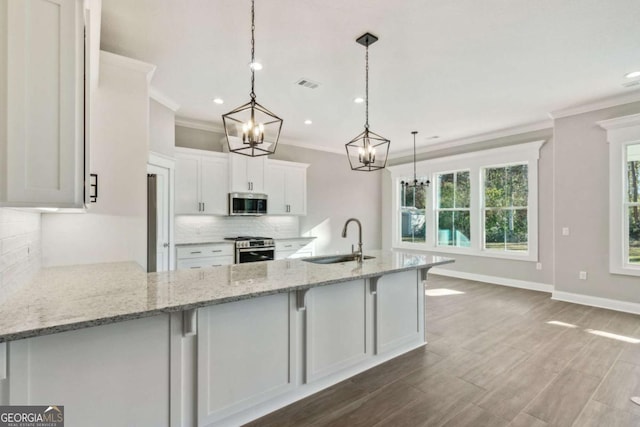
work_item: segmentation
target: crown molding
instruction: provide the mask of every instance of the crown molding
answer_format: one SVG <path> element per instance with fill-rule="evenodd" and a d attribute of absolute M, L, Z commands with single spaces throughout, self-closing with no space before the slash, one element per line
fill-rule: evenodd
<path fill-rule="evenodd" d="M 149 89 L 149 94 L 150 98 L 173 111 L 175 113 L 180 107 L 180 105 L 174 101 L 155 87 L 151 86 Z"/>
<path fill-rule="evenodd" d="M 599 99 L 592 102 L 564 109 L 554 111 L 549 113 L 549 115 L 552 119 L 556 119 L 580 114 L 626 104 L 640 101 L 640 89 L 624 94 Z"/>
<path fill-rule="evenodd" d="M 138 72 L 145 74 L 148 82 L 150 82 L 156 69 L 156 65 L 151 64 L 131 58 L 116 54 L 102 50 L 100 52 L 100 61 L 101 63 L 119 66 Z"/>
<path fill-rule="evenodd" d="M 175 125 L 177 126 L 206 131 L 218 133 L 225 133 L 224 129 L 223 127 L 212 122 L 201 120 L 193 119 L 182 117 L 176 117 L 175 121 Z"/>
<path fill-rule="evenodd" d="M 436 151 L 474 144 L 527 133 L 537 131 L 548 129 L 552 129 L 553 125 L 553 121 L 549 119 L 524 125 L 502 129 L 490 132 L 469 137 L 436 143 L 428 146 L 416 151 L 416 155 L 420 154 L 424 154 Z M 409 156 L 413 156 L 413 149 L 390 153 L 389 159 L 394 159 L 403 158 Z"/>
<path fill-rule="evenodd" d="M 640 125 L 640 114 L 634 114 L 606 120 L 596 122 L 599 126 L 607 130 L 622 128 Z"/>

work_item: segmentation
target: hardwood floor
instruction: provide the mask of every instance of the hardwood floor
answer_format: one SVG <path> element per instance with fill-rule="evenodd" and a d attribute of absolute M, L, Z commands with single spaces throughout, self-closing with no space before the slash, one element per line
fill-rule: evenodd
<path fill-rule="evenodd" d="M 427 297 L 427 345 L 252 422 L 250 426 L 384 426 L 567 427 L 640 427 L 640 407 L 630 401 L 630 396 L 640 396 L 640 316 L 550 300 L 550 294 L 430 275 L 428 289 L 447 289 L 462 293 Z"/>

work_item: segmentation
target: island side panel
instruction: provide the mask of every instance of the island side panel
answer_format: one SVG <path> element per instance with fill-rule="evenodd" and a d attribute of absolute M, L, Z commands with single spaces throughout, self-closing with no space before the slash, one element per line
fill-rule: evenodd
<path fill-rule="evenodd" d="M 377 292 L 375 298 L 375 317 L 376 321 L 375 336 L 375 353 L 379 355 L 408 346 L 412 348 L 424 342 L 424 293 L 418 270 L 412 270 L 382 276 L 377 281 Z"/>
<path fill-rule="evenodd" d="M 198 425 L 225 424 L 224 419 L 281 395 L 295 387 L 295 318 L 290 294 L 284 293 L 202 308 L 198 309 L 198 353 L 197 372 L 198 406 Z"/>
<path fill-rule="evenodd" d="M 169 426 L 169 315 L 160 315 L 141 319 L 10 342 L 9 347 L 9 392 L 11 405 L 64 405 L 66 425 L 109 427 L 118 425 Z"/>

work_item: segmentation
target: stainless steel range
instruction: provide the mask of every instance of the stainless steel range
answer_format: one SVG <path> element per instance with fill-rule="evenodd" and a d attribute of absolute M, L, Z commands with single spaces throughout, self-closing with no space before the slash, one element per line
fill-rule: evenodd
<path fill-rule="evenodd" d="M 236 237 L 228 237 L 224 240 L 231 240 L 235 241 L 235 264 L 243 263 L 274 260 L 275 258 L 275 244 L 272 238 L 265 237 L 243 236 Z"/>

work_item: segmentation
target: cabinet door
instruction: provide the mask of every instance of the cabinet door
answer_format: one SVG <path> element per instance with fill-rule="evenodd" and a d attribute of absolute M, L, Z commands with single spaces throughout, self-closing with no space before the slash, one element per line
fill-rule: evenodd
<path fill-rule="evenodd" d="M 198 156 L 181 155 L 176 157 L 175 166 L 175 214 L 182 214 L 200 213 L 200 202 L 198 185 L 199 181 L 199 173 L 200 163 Z"/>
<path fill-rule="evenodd" d="M 228 212 L 228 191 L 229 193 L 228 178 L 229 174 L 228 169 L 228 161 L 224 159 L 202 157 L 200 164 L 200 186 L 201 196 L 200 200 L 203 204 L 203 213 L 221 215 L 226 215 Z"/>
<path fill-rule="evenodd" d="M 83 79 L 84 57 L 82 1 L 76 0 L 5 1 L 7 15 L 6 36 L 6 141 L 0 140 L 0 151 L 4 151 L 1 146 L 5 145 L 7 157 L 6 166 L 6 200 L 0 200 L 10 206 L 41 206 L 80 207 L 84 205 L 84 145 L 83 108 L 84 86 Z"/>
<path fill-rule="evenodd" d="M 268 170 L 266 178 L 266 191 L 268 195 L 268 214 L 286 214 L 288 210 L 285 196 L 286 176 L 287 169 L 285 167 L 277 165 L 270 165 L 267 170 Z"/>
<path fill-rule="evenodd" d="M 231 153 L 229 156 L 229 162 L 231 182 L 231 192 L 252 192 L 263 193 L 265 190 L 264 186 L 265 164 L 265 156 L 255 158 Z"/>
<path fill-rule="evenodd" d="M 306 215 L 306 168 L 290 167 L 287 171 L 285 182 L 285 187 L 286 203 L 288 207 L 288 213 L 294 215 Z"/>
<path fill-rule="evenodd" d="M 177 259 L 177 270 L 190 269 L 199 269 L 217 267 L 233 264 L 233 256 L 218 256 L 214 257 L 195 258 L 185 259 Z"/>

